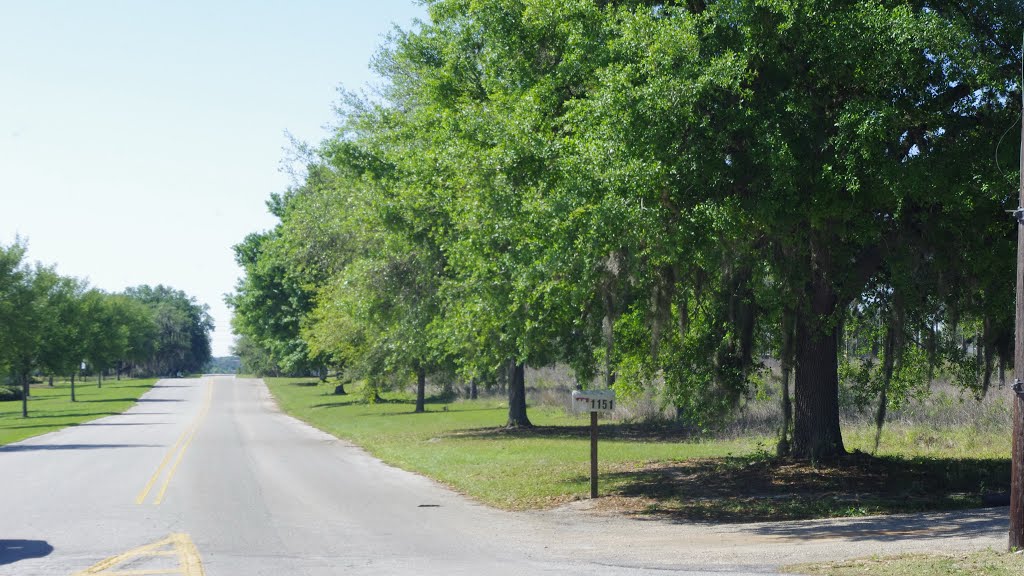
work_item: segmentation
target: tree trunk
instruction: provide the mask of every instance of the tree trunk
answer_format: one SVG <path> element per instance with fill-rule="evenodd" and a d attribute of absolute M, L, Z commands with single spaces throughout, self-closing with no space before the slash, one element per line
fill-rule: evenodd
<path fill-rule="evenodd" d="M 781 403 L 783 419 L 779 441 L 777 445 L 777 455 L 781 457 L 789 454 L 791 447 L 789 437 L 789 432 L 792 422 L 792 405 L 789 390 L 793 359 L 795 314 L 790 310 L 785 310 L 782 325 L 782 344 L 780 358 L 782 375 L 781 388 Z"/>
<path fill-rule="evenodd" d="M 22 374 L 21 378 L 22 388 L 22 414 L 23 418 L 28 418 L 28 407 L 27 403 L 30 393 L 30 382 L 29 378 L 27 374 Z"/>
<path fill-rule="evenodd" d="M 470 384 L 470 400 L 474 400 L 478 399 L 478 384 L 476 378 L 472 378 Z"/>
<path fill-rule="evenodd" d="M 97 371 L 97 382 L 98 388 L 102 388 L 102 371 Z"/>
<path fill-rule="evenodd" d="M 54 387 L 54 378 L 53 374 L 50 374 L 48 380 L 48 384 L 50 388 Z"/>
<path fill-rule="evenodd" d="M 420 367 L 417 370 L 417 384 L 415 413 L 421 413 L 425 412 L 425 392 L 426 372 L 424 368 Z"/>
<path fill-rule="evenodd" d="M 614 356 L 615 348 L 614 325 L 618 318 L 618 312 L 616 298 L 617 280 L 621 270 L 621 256 L 620 252 L 612 251 L 605 262 L 606 274 L 605 280 L 601 286 L 601 296 L 605 314 L 602 323 L 602 329 L 605 348 L 604 368 L 605 384 L 606 388 L 613 388 L 615 381 Z"/>
<path fill-rule="evenodd" d="M 614 298 L 610 290 L 606 290 L 603 298 L 606 308 L 606 313 L 602 323 L 602 329 L 605 347 L 604 365 L 605 387 L 609 389 L 613 387 L 615 382 L 614 359 L 614 319 L 612 308 L 614 305 Z"/>
<path fill-rule="evenodd" d="M 793 440 L 793 455 L 798 458 L 814 461 L 833 458 L 845 454 L 840 428 L 838 394 L 838 326 L 830 320 L 837 307 L 838 301 L 829 281 L 819 267 L 815 267 L 812 273 L 812 283 L 809 287 L 810 310 L 798 311 L 796 330 L 796 370 L 795 387 L 796 407 Z"/>
<path fill-rule="evenodd" d="M 654 364 L 658 362 L 663 331 L 667 323 L 671 321 L 676 277 L 674 267 L 662 267 L 659 272 L 658 280 L 652 290 L 651 297 L 650 323 L 651 333 L 651 357 Z"/>
<path fill-rule="evenodd" d="M 890 320 L 890 324 L 887 330 L 886 335 L 883 365 L 882 364 L 883 376 L 882 388 L 879 395 L 879 404 L 875 415 L 876 433 L 873 453 L 877 453 L 880 444 L 880 440 L 887 413 L 888 393 L 895 367 L 896 358 L 900 347 L 897 342 L 897 326 L 894 326 L 895 320 Z M 902 323 L 898 328 L 902 329 Z"/>
<path fill-rule="evenodd" d="M 508 383 L 511 377 L 512 367 L 512 363 L 508 362 L 505 367 L 497 370 L 496 381 L 498 395 L 504 395 L 507 393 Z"/>
<path fill-rule="evenodd" d="M 928 359 L 928 367 L 927 376 L 929 389 L 934 379 L 934 372 L 936 364 L 937 352 L 937 337 L 938 339 L 937 328 L 934 322 L 929 322 L 927 351 Z"/>
<path fill-rule="evenodd" d="M 982 389 L 981 393 L 982 397 L 986 396 L 991 383 L 993 370 L 994 350 L 991 321 L 987 316 L 983 321 L 983 333 L 977 345 L 981 346 L 983 342 L 983 348 L 979 348 L 982 360 Z"/>
<path fill-rule="evenodd" d="M 688 333 L 690 321 L 689 314 L 689 292 L 686 290 L 681 290 L 679 298 L 677 299 L 678 321 L 677 327 L 680 340 L 684 341 Z"/>
<path fill-rule="evenodd" d="M 70 377 L 71 395 L 71 401 L 76 403 L 75 387 L 75 383 L 76 373 L 73 372 Z"/>
<path fill-rule="evenodd" d="M 334 390 L 334 394 L 337 395 L 347 395 L 347 393 L 345 389 L 345 385 L 343 382 L 339 382 L 336 386 Z"/>
<path fill-rule="evenodd" d="M 509 409 L 508 420 L 506 426 L 511 428 L 520 427 L 533 427 L 532 423 L 528 419 L 527 414 L 525 382 L 525 367 L 523 364 L 510 360 L 510 380 L 508 384 L 509 404 Z"/>
<path fill-rule="evenodd" d="M 752 272 L 750 266 L 744 266 L 733 272 L 731 280 L 731 294 L 728 305 L 729 313 L 729 319 L 734 331 L 733 340 L 733 353 L 742 368 L 745 381 L 753 361 L 754 333 L 756 314 L 755 296 L 751 284 Z"/>

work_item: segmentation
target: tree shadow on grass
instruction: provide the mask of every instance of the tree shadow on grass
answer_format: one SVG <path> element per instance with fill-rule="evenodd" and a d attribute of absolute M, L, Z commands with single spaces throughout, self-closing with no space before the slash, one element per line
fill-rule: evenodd
<path fill-rule="evenodd" d="M 413 410 L 407 411 L 382 413 L 377 415 L 386 417 L 391 416 L 403 416 L 423 414 L 435 414 L 439 415 L 444 414 L 454 414 L 474 412 L 490 412 L 496 410 L 492 408 L 478 408 L 451 410 L 438 409 L 436 408 L 431 409 L 429 403 L 423 412 L 418 413 Z M 446 436 L 456 436 L 460 434 L 456 433 L 447 434 Z"/>
<path fill-rule="evenodd" d="M 598 432 L 599 440 L 624 440 L 648 442 L 680 442 L 694 439 L 696 435 L 693 429 L 673 424 L 600 424 Z M 487 439 L 506 438 L 585 439 L 590 439 L 590 424 L 578 426 L 541 426 L 508 428 L 503 426 L 462 430 L 448 434 L 452 436 Z"/>
<path fill-rule="evenodd" d="M 312 408 L 328 408 L 346 406 L 357 406 L 361 404 L 357 402 L 347 401 L 338 401 L 336 402 L 327 402 L 313 405 Z"/>
<path fill-rule="evenodd" d="M 357 396 L 347 395 L 342 395 L 340 400 L 333 402 L 325 402 L 311 406 L 314 408 L 321 408 L 345 406 L 358 406 L 367 407 L 375 405 L 415 405 L 415 400 L 411 400 L 403 398 L 379 398 L 372 402 L 369 402 Z M 338 395 L 330 394 L 324 394 L 323 397 L 339 397 Z"/>
<path fill-rule="evenodd" d="M 19 561 L 27 559 L 42 558 L 52 553 L 53 547 L 45 541 L 35 540 L 10 540 L 0 539 L 0 565 L 12 564 Z"/>
<path fill-rule="evenodd" d="M 760 455 L 655 463 L 629 469 L 625 466 L 601 476 L 611 487 L 610 492 L 633 502 L 633 516 L 679 521 L 736 522 L 770 521 L 959 509 L 981 506 L 984 494 L 1009 488 L 1010 459 L 933 459 L 877 457 L 858 452 L 829 463 L 810 464 Z"/>

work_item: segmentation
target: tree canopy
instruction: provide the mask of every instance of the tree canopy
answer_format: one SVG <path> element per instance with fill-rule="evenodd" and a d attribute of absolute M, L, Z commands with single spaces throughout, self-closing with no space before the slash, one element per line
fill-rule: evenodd
<path fill-rule="evenodd" d="M 838 405 L 840 371 L 885 406 L 909 391 L 914 367 L 968 363 L 952 335 L 977 324 L 977 358 L 986 388 L 995 356 L 1005 362 L 1012 347 L 1013 224 L 1002 211 L 1015 207 L 1014 135 L 1003 137 L 1020 116 L 1022 6 L 1014 0 L 946 1 L 813 0 L 646 2 L 641 1 L 439 0 L 428 2 L 429 20 L 391 35 L 373 64 L 386 83 L 373 97 L 343 96 L 336 135 L 306 150 L 307 172 L 294 188 L 271 202 L 282 223 L 273 231 L 249 237 L 235 249 L 246 274 L 231 299 L 242 340 L 284 369 L 300 357 L 357 369 L 367 379 L 432 374 L 483 380 L 506 370 L 511 376 L 509 425 L 529 425 L 520 381 L 522 364 L 567 363 L 584 387 L 600 381 L 627 394 L 651 390 L 693 425 L 706 426 L 739 404 L 767 353 L 796 368 L 792 454 L 805 459 L 843 454 Z M 878 370 L 841 355 L 844 334 L 880 341 Z"/>

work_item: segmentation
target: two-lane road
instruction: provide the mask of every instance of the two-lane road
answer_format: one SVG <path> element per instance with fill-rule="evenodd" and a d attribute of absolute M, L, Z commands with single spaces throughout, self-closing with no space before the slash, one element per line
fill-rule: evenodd
<path fill-rule="evenodd" d="M 77 574 L 217 576 L 375 574 L 516 574 L 622 575 L 685 574 L 770 574 L 774 564 L 811 558 L 873 553 L 905 539 L 870 526 L 847 534 L 827 523 L 732 527 L 687 526 L 592 517 L 572 511 L 514 514 L 482 507 L 419 476 L 388 467 L 357 449 L 278 412 L 262 381 L 219 377 L 161 381 L 128 412 L 0 448 L 0 574 L 73 576 Z M 967 532 L 953 515 L 933 520 L 952 527 L 921 546 L 976 547 L 980 538 L 998 542 L 1004 533 L 998 515 L 980 516 Z"/>

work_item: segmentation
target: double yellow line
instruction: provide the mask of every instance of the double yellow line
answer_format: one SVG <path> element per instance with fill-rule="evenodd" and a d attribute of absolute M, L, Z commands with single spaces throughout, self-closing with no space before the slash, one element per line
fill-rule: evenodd
<path fill-rule="evenodd" d="M 142 505 L 163 475 L 164 479 L 161 487 L 153 499 L 152 504 L 157 505 L 161 504 L 168 487 L 186 451 L 192 442 L 198 429 L 208 413 L 212 404 L 213 389 L 212 381 L 207 381 L 207 391 L 202 409 L 193 421 L 190 427 L 186 429 L 167 453 L 154 473 L 137 497 L 136 504 Z M 165 475 L 164 474 L 165 468 L 174 461 Z"/>

